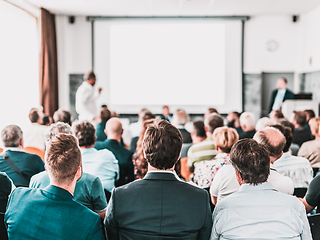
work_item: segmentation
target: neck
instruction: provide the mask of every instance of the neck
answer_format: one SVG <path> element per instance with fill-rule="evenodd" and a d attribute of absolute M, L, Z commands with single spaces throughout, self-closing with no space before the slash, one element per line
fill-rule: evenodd
<path fill-rule="evenodd" d="M 200 137 L 197 137 L 197 136 L 193 138 L 193 143 L 198 143 L 203 141 L 207 138 Z"/>
<path fill-rule="evenodd" d="M 52 185 L 63 189 L 69 192 L 73 195 L 76 183 L 76 182 L 75 178 L 72 182 L 66 183 L 67 182 L 62 183 L 58 182 L 54 179 L 50 180 L 50 185 Z"/>
<path fill-rule="evenodd" d="M 80 146 L 81 149 L 87 149 L 94 148 L 94 144 L 93 144 L 89 146 Z"/>
<path fill-rule="evenodd" d="M 109 140 L 117 140 L 119 143 L 121 140 L 121 136 L 114 134 L 109 134 L 108 137 Z"/>
<path fill-rule="evenodd" d="M 172 168 L 168 169 L 158 169 L 152 166 L 148 163 L 148 171 L 174 171 L 174 165 Z"/>

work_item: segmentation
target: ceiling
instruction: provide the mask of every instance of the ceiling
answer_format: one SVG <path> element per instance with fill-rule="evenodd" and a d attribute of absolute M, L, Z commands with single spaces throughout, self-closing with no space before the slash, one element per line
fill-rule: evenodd
<path fill-rule="evenodd" d="M 43 7 L 56 14 L 66 15 L 85 16 L 245 16 L 268 15 L 299 15 L 310 11 L 320 5 L 320 0 L 25 0 L 39 7 Z"/>

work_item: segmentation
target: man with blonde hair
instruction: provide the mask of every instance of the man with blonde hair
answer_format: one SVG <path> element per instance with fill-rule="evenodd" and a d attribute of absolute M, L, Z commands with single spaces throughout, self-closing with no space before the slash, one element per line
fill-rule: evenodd
<path fill-rule="evenodd" d="M 33 239 L 38 240 L 75 239 L 80 240 L 93 239 L 102 240 L 105 238 L 101 222 L 99 215 L 73 200 L 73 195 L 76 183 L 81 178 L 82 172 L 82 159 L 77 139 L 73 135 L 65 134 L 58 134 L 49 144 L 46 152 L 45 163 L 50 180 L 50 185 L 44 189 L 17 188 L 12 194 L 10 198 L 5 216 L 5 223 L 8 233 L 9 239 Z"/>

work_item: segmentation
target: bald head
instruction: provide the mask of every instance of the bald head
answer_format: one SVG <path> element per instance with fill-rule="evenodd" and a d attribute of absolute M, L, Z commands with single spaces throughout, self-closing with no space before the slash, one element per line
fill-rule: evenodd
<path fill-rule="evenodd" d="M 257 141 L 258 143 L 262 144 L 266 147 L 269 152 L 270 158 L 272 163 L 276 160 L 281 157 L 283 149 L 284 149 L 286 142 L 286 140 L 284 136 L 278 129 L 271 127 L 267 127 L 262 130 L 258 131 L 254 136 L 253 139 Z"/>
<path fill-rule="evenodd" d="M 119 119 L 114 117 L 112 118 L 111 118 L 107 121 L 105 129 L 106 134 L 108 137 L 108 139 L 114 139 L 120 141 L 123 132 L 122 125 Z"/>

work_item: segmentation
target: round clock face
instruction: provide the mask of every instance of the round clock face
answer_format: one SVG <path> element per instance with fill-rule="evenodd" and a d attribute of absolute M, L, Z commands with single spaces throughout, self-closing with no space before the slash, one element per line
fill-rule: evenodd
<path fill-rule="evenodd" d="M 278 42 L 274 40 L 269 40 L 267 43 L 267 50 L 271 52 L 273 52 L 277 50 L 278 48 Z"/>

